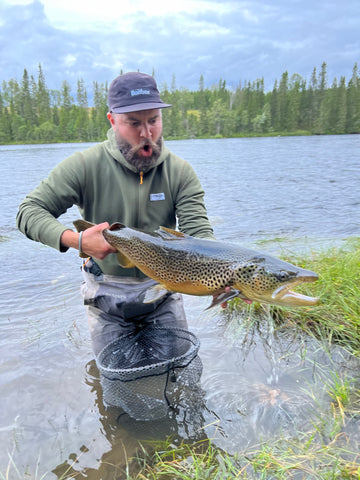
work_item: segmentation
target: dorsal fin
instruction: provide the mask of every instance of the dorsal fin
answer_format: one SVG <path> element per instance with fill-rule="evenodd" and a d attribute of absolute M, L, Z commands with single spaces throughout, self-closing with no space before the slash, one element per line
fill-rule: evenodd
<path fill-rule="evenodd" d="M 111 231 L 115 231 L 120 230 L 126 228 L 127 228 L 124 224 L 117 222 L 109 226 L 108 230 Z"/>
<path fill-rule="evenodd" d="M 169 240 L 173 239 L 173 240 L 187 237 L 187 235 L 183 233 L 166 227 L 160 226 L 157 232 L 162 238 Z"/>

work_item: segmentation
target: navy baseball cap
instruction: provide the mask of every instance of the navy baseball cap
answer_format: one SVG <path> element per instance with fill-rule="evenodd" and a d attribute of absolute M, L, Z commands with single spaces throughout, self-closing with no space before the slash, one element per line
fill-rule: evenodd
<path fill-rule="evenodd" d="M 171 107 L 172 105 L 162 102 L 155 80 L 152 76 L 138 72 L 129 72 L 115 78 L 110 85 L 108 93 L 108 101 L 109 111 L 115 113 L 127 113 L 137 111 Z"/>

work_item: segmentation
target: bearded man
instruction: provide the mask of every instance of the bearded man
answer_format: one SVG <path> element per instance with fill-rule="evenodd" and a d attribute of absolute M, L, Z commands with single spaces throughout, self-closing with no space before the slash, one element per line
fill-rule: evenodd
<path fill-rule="evenodd" d="M 153 303 L 145 304 L 141 301 L 144 291 L 156 283 L 136 268 L 122 268 L 119 264 L 113 247 L 107 243 L 101 231 L 118 221 L 131 228 L 138 228 L 150 233 L 163 226 L 173 229 L 178 225 L 180 231 L 192 236 L 204 238 L 214 238 L 204 203 L 204 192 L 196 174 L 190 164 L 172 153 L 165 147 L 162 136 L 162 109 L 172 107 L 162 101 L 154 77 L 138 72 L 129 72 L 114 79 L 110 85 L 108 95 L 109 111 L 107 115 L 111 125 L 107 140 L 82 152 L 77 152 L 64 160 L 52 170 L 47 178 L 21 202 L 17 216 L 17 227 L 30 239 L 41 242 L 63 253 L 73 247 L 89 257 L 82 267 L 84 280 L 82 290 L 94 352 L 96 356 L 108 343 L 125 334 L 135 332 L 147 325 L 186 328 L 187 324 L 181 294 L 171 293 Z M 96 225 L 84 231 L 81 235 L 61 223 L 57 218 L 73 205 L 77 205 L 83 218 Z"/>

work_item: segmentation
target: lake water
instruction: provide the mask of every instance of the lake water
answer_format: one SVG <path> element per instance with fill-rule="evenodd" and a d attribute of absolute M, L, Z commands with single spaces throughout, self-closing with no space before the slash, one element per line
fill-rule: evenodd
<path fill-rule="evenodd" d="M 226 324 L 219 310 L 203 313 L 210 299 L 185 296 L 185 303 L 190 328 L 201 340 L 200 356 L 203 363 L 201 406 L 197 411 L 177 414 L 157 422 L 136 422 L 113 409 L 104 409 L 97 370 L 94 364 L 79 287 L 81 282 L 80 261 L 75 250 L 63 254 L 28 240 L 16 230 L 15 219 L 17 208 L 24 196 L 41 181 L 56 164 L 76 150 L 83 150 L 88 144 L 0 146 L 0 260 L 2 279 L 0 286 L 1 376 L 0 472 L 5 472 L 11 457 L 20 472 L 26 472 L 26 478 L 57 478 L 78 458 L 73 468 L 91 480 L 103 478 L 111 474 L 109 464 L 126 466 L 126 457 L 134 454 L 139 439 L 173 437 L 175 443 L 183 438 L 200 438 L 206 436 L 230 453 L 246 448 L 264 439 L 274 438 L 310 424 L 309 410 L 329 408 L 323 386 L 328 369 L 352 373 L 359 370 L 357 362 L 340 350 L 327 355 L 315 342 L 305 338 L 294 343 L 288 334 L 269 332 L 269 322 L 244 331 L 241 321 Z M 217 238 L 279 253 L 283 249 L 322 249 L 333 243 L 339 244 L 349 236 L 360 236 L 360 135 L 172 141 L 166 143 L 172 151 L 190 162 L 196 170 L 206 192 L 206 204 Z M 79 215 L 74 207 L 61 220 L 68 225 Z M 358 427 L 351 434 L 359 441 Z M 12 466 L 13 478 L 18 478 Z"/>

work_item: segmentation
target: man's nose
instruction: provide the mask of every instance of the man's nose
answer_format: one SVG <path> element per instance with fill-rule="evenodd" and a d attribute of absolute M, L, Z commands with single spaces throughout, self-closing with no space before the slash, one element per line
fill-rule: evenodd
<path fill-rule="evenodd" d="M 140 130 L 140 136 L 146 138 L 152 137 L 151 136 L 151 130 L 150 125 L 146 123 L 147 124 L 142 124 Z"/>

